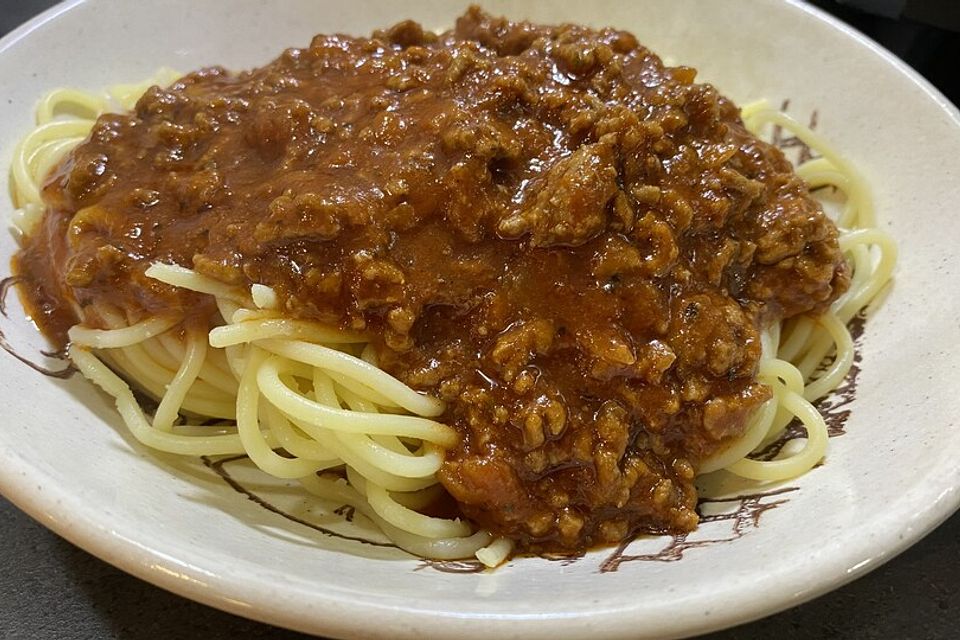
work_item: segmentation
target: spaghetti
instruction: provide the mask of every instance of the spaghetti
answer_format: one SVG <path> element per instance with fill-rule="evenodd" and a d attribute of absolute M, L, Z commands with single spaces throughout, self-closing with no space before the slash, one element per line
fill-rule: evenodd
<path fill-rule="evenodd" d="M 69 355 L 81 373 L 113 397 L 125 424 L 142 444 L 163 451 L 188 456 L 246 454 L 266 474 L 299 481 L 305 490 L 327 501 L 353 506 L 405 551 L 428 558 L 451 559 L 474 556 L 490 567 L 501 563 L 512 552 L 513 542 L 474 528 L 468 521 L 427 516 L 420 511 L 442 492 L 436 473 L 459 437 L 453 428 L 435 420 L 445 411 L 442 401 L 420 394 L 379 368 L 366 336 L 287 316 L 278 306 L 276 291 L 257 283 L 246 291 L 175 264 L 155 263 L 145 273 L 150 279 L 213 297 L 219 313 L 211 327 L 177 315 L 137 318 L 104 302 L 76 312 L 79 317 L 94 317 L 101 329 L 78 324 L 69 330 Z M 895 243 L 876 226 L 868 188 L 855 169 L 818 135 L 763 102 L 742 109 L 745 125 L 759 136 L 769 124 L 789 130 L 820 156 L 796 168 L 812 189 L 831 185 L 845 194 L 846 203 L 836 222 L 841 228 L 840 245 L 852 270 L 851 287 L 821 316 L 802 315 L 764 330 L 761 358 L 757 379 L 771 387 L 774 395 L 753 414 L 741 439 L 701 464 L 700 474 L 723 470 L 757 481 L 779 481 L 805 473 L 825 458 L 828 429 L 813 403 L 840 385 L 853 363 L 853 342 L 845 325 L 871 301 L 891 277 L 896 257 Z M 69 89 L 55 90 L 39 103 L 36 127 L 16 149 L 12 174 L 17 209 L 13 223 L 23 238 L 32 235 L 44 211 L 40 188 L 53 167 L 89 133 L 99 115 L 110 110 L 129 110 L 148 86 L 169 84 L 177 75 L 166 69 L 143 84 L 114 87 L 104 95 Z M 775 440 L 792 421 L 799 420 L 808 434 L 803 448 L 769 461 L 751 459 L 750 453 Z M 160 401 L 151 416 L 139 405 L 128 380 Z"/>

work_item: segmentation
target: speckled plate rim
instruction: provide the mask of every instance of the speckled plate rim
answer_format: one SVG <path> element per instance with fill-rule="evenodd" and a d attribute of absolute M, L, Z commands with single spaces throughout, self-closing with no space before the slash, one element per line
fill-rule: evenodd
<path fill-rule="evenodd" d="M 426 608 L 389 606 L 331 591 L 318 601 L 316 593 L 291 587 L 283 590 L 259 590 L 239 573 L 213 572 L 171 556 L 111 527 L 109 522 L 87 516 L 81 499 L 60 485 L 43 482 L 42 472 L 0 443 L 0 493 L 47 528 L 103 560 L 135 576 L 177 594 L 232 613 L 292 629 L 341 637 L 361 635 L 368 637 L 411 638 L 440 632 L 449 637 L 513 637 L 536 638 L 573 637 L 590 634 L 606 637 L 673 637 L 692 635 L 747 622 L 807 601 L 862 576 L 909 548 L 960 508 L 960 466 L 939 486 L 916 485 L 898 501 L 898 505 L 920 505 L 912 509 L 891 510 L 881 520 L 876 532 L 853 550 L 833 546 L 818 556 L 813 566 L 800 569 L 773 591 L 760 582 L 739 591 L 735 602 L 728 593 L 697 597 L 697 605 L 716 614 L 708 617 L 676 615 L 663 618 L 655 630 L 638 629 L 633 608 L 598 608 L 588 613 L 554 614 L 548 616 L 444 612 Z M 808 14 L 858 45 L 865 47 L 917 87 L 960 129 L 960 111 L 925 79 L 869 38 L 822 11 L 797 0 L 785 0 L 790 9 Z M 43 25 L 57 19 L 87 0 L 68 0 L 39 15 L 0 39 L 0 55 Z M 689 606 L 681 595 L 677 607 Z"/>

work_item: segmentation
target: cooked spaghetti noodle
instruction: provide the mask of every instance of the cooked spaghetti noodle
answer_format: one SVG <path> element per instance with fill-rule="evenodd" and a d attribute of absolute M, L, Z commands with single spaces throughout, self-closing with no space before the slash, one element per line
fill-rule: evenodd
<path fill-rule="evenodd" d="M 71 327 L 69 355 L 81 373 L 113 397 L 124 421 L 141 444 L 163 451 L 187 456 L 245 454 L 262 470 L 278 478 L 299 480 L 305 490 L 330 502 L 352 505 L 400 547 L 416 555 L 440 559 L 474 557 L 494 567 L 511 554 L 512 542 L 475 529 L 468 521 L 429 516 L 419 512 L 442 491 L 436 478 L 445 454 L 459 439 L 454 429 L 434 419 L 444 412 L 443 402 L 417 392 L 379 368 L 367 336 L 284 314 L 274 290 L 258 283 L 246 290 L 175 264 L 155 262 L 145 273 L 150 279 L 213 297 L 219 313 L 212 327 L 179 315 L 135 317 L 106 303 L 76 310 L 78 316 L 96 321 Z M 876 227 L 869 190 L 855 169 L 819 136 L 763 102 L 745 107 L 741 113 L 748 128 L 759 136 L 769 124 L 788 130 L 820 156 L 796 168 L 812 189 L 831 185 L 845 194 L 847 201 L 836 223 L 841 227 L 840 246 L 852 270 L 851 287 L 820 316 L 802 315 L 768 327 L 762 334 L 762 352 L 757 379 L 771 388 L 774 395 L 752 414 L 742 438 L 700 464 L 699 474 L 723 470 L 758 481 L 779 481 L 806 473 L 826 456 L 827 425 L 812 403 L 839 386 L 853 363 L 853 341 L 845 325 L 874 298 L 891 276 L 897 251 L 890 237 Z M 177 75 L 165 70 L 145 83 L 115 87 L 103 95 L 70 89 L 55 90 L 38 105 L 37 126 L 16 149 L 11 177 L 18 209 L 13 224 L 25 238 L 33 233 L 44 210 L 40 187 L 52 168 L 89 133 L 100 113 L 130 109 L 147 86 L 169 84 Z M 800 420 L 808 435 L 802 449 L 767 461 L 751 459 L 750 453 L 775 440 L 793 420 Z M 139 404 L 127 380 L 160 401 L 151 417 Z"/>

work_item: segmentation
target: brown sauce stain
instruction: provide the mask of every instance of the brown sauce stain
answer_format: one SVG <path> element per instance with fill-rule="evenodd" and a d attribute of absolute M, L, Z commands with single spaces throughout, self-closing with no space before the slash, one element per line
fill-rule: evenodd
<path fill-rule="evenodd" d="M 6 300 L 7 296 L 13 288 L 21 279 L 17 276 L 9 276 L 0 280 L 0 327 L 0 348 L 24 364 L 36 371 L 46 376 L 61 379 L 69 378 L 77 371 L 67 357 L 66 349 L 54 351 L 40 351 L 41 355 L 48 358 L 59 360 L 65 363 L 64 367 L 60 369 L 52 369 L 35 362 L 29 357 L 19 352 L 8 340 L 2 328 L 2 323 L 10 320 L 6 306 Z"/>
<path fill-rule="evenodd" d="M 353 522 L 356 511 L 354 507 L 350 505 L 343 505 L 333 510 L 333 513 L 342 516 L 346 522 L 351 523 Z"/>
<path fill-rule="evenodd" d="M 562 566 L 569 566 L 579 561 L 585 556 L 585 552 L 583 551 L 571 555 L 557 554 L 542 554 L 538 556 L 541 559 L 553 562 L 557 562 Z"/>
<path fill-rule="evenodd" d="M 328 536 L 345 540 L 358 542 L 372 546 L 390 548 L 397 548 L 395 544 L 378 542 L 357 536 L 346 535 L 320 526 L 293 515 L 285 511 L 246 488 L 235 479 L 225 467 L 226 464 L 247 458 L 247 455 L 236 455 L 215 460 L 208 456 L 201 456 L 204 465 L 213 471 L 233 489 L 255 504 L 267 510 L 288 520 L 301 525 Z M 350 508 L 345 505 L 333 511 L 339 515 L 343 515 L 345 509 Z M 351 516 L 347 521 L 352 521 L 352 507 Z"/>
<path fill-rule="evenodd" d="M 839 387 L 827 395 L 813 403 L 825 420 L 829 438 L 844 436 L 846 422 L 851 412 L 849 406 L 855 398 L 862 361 L 861 349 L 866 319 L 862 310 L 847 325 L 854 343 L 854 359 L 850 370 Z M 750 458 L 763 461 L 768 461 L 776 458 L 787 444 L 796 439 L 807 437 L 806 429 L 799 420 L 794 419 L 779 437 L 761 450 L 749 456 Z"/>
<path fill-rule="evenodd" d="M 795 491 L 798 487 L 786 487 L 759 493 L 722 498 L 702 498 L 698 504 L 698 512 L 702 511 L 703 505 L 732 503 L 735 507 L 731 510 L 709 515 L 701 515 L 701 527 L 707 523 L 730 522 L 730 528 L 727 533 L 715 538 L 688 540 L 688 533 L 671 535 L 668 544 L 656 553 L 631 555 L 626 553 L 626 549 L 635 539 L 625 540 L 602 562 L 599 569 L 600 573 L 616 572 L 622 564 L 637 561 L 674 562 L 681 560 L 687 551 L 736 541 L 758 527 L 763 514 L 780 506 L 790 500 L 779 497 Z"/>
<path fill-rule="evenodd" d="M 782 150 L 789 149 L 798 149 L 797 165 L 819 157 L 807 144 L 797 137 L 793 135 L 785 136 L 783 128 L 779 125 L 775 124 L 772 128 L 772 133 L 770 142 L 774 146 Z M 812 130 L 816 130 L 818 124 L 819 114 L 817 109 L 814 109 L 809 117 L 807 126 Z M 790 100 L 786 99 L 781 104 L 780 111 L 786 113 L 790 105 Z"/>
<path fill-rule="evenodd" d="M 429 568 L 443 573 L 454 574 L 474 574 L 484 572 L 487 568 L 484 564 L 477 560 L 442 560 L 420 559 L 418 566 L 413 569 L 414 572 Z"/>

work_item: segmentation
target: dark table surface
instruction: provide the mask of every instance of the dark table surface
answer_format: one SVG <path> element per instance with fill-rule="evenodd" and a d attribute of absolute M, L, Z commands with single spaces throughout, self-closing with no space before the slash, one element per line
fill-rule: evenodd
<path fill-rule="evenodd" d="M 305 636 L 236 617 L 175 596 L 127 575 L 52 534 L 0 497 L 0 639 L 69 638 L 172 639 L 202 637 L 208 640 L 244 638 L 297 639 Z M 956 515 L 911 549 L 858 581 L 809 603 L 756 622 L 704 637 L 712 640 L 794 639 L 799 638 L 925 639 L 960 638 L 960 514 Z M 960 59 L 960 38 L 949 32 L 931 28 L 918 21 L 901 22 L 868 16 L 823 0 L 817 2 L 876 38 L 921 71 L 956 103 L 960 81 L 955 66 Z M 52 4 L 55 0 L 0 0 L 0 36 Z"/>

